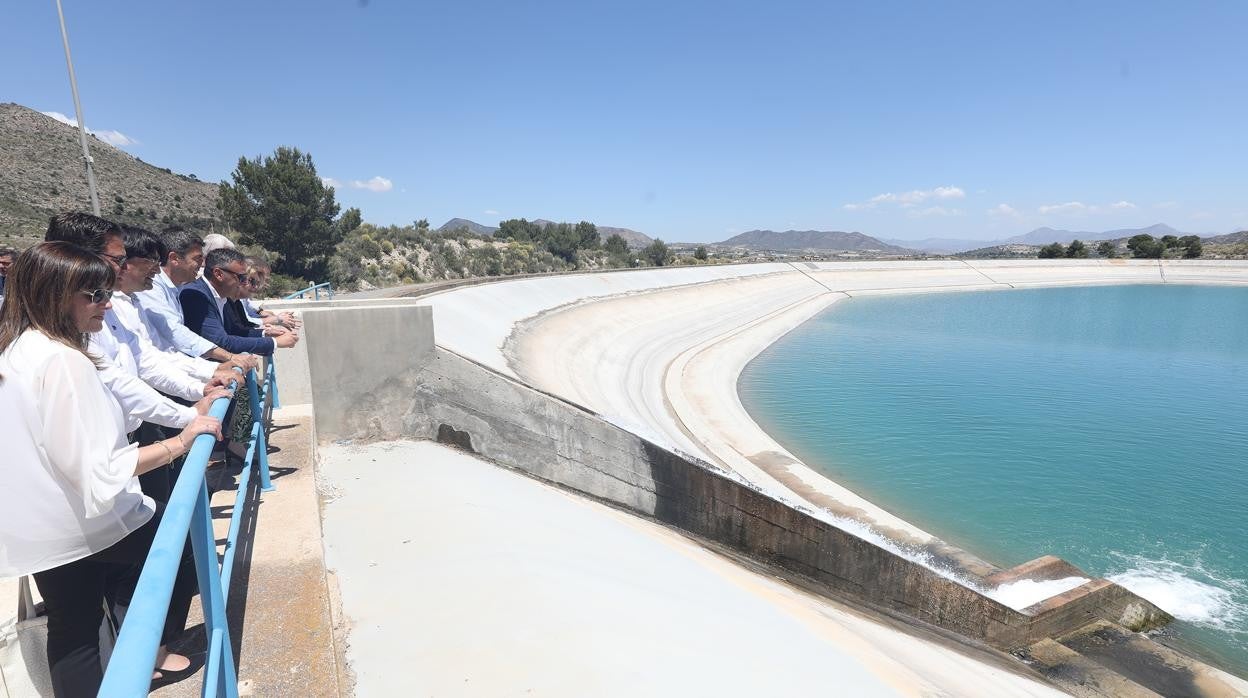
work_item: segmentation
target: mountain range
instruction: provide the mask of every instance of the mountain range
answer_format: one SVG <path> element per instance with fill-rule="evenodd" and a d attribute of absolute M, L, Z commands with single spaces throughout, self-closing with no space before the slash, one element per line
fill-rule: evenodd
<path fill-rule="evenodd" d="M 721 247 L 742 248 L 755 251 L 810 252 L 869 252 L 902 255 L 914 254 L 914 250 L 893 244 L 889 244 L 873 237 L 858 232 L 824 231 L 811 230 L 801 231 L 792 230 L 780 232 L 768 230 L 751 230 L 713 245 Z"/>
<path fill-rule="evenodd" d="M 1076 239 L 1086 242 L 1091 241 L 1112 240 L 1131 237 L 1137 234 L 1148 234 L 1158 238 L 1167 235 L 1183 236 L 1189 234 L 1181 232 L 1163 223 L 1159 223 L 1142 228 L 1119 229 L 1099 232 L 1083 231 L 1074 231 L 1041 227 L 1024 234 L 998 240 L 976 240 L 949 238 L 929 238 L 918 240 L 910 240 L 884 239 L 885 242 L 935 254 L 946 254 L 1014 244 L 1034 245 L 1041 246 L 1057 242 L 1063 244 L 1067 244 Z"/>

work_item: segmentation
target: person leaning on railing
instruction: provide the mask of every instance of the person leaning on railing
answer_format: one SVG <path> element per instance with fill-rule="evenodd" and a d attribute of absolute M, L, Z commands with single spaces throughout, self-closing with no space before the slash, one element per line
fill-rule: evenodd
<path fill-rule="evenodd" d="M 66 242 L 44 242 L 24 252 L 12 266 L 5 305 L 0 308 L 0 430 L 7 454 L 0 472 L 0 578 L 32 574 L 47 607 L 48 657 L 56 697 L 95 696 L 102 680 L 98 636 L 108 575 L 128 571 L 145 560 L 164 508 L 141 493 L 137 475 L 164 466 L 187 450 L 199 434 L 221 435 L 218 419 L 198 415 L 176 436 L 144 447 L 128 443 L 120 406 L 98 377 L 96 359 L 87 353 L 87 336 L 100 329 L 110 301 L 114 269 L 95 254 Z M 180 633 L 195 589 L 175 586 L 169 608 Z"/>

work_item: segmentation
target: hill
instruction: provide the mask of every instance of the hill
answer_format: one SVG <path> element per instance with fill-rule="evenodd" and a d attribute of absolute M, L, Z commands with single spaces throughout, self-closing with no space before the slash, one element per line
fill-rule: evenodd
<path fill-rule="evenodd" d="M 478 235 L 491 236 L 498 228 L 477 223 L 468 219 L 460 218 L 452 218 L 435 230 L 438 232 L 448 232 L 463 228 L 467 229 L 472 233 Z"/>
<path fill-rule="evenodd" d="M 759 251 L 764 250 L 782 252 L 868 252 L 880 254 L 903 255 L 914 254 L 913 250 L 883 242 L 877 239 L 858 232 L 824 231 L 809 230 L 805 231 L 796 231 L 792 230 L 781 232 L 766 230 L 754 230 L 740 234 L 721 242 L 715 246 L 741 248 Z"/>
<path fill-rule="evenodd" d="M 77 130 L 50 117 L 17 104 L 0 104 L 0 245 L 28 246 L 42 239 L 50 215 L 67 210 L 91 211 Z M 147 163 L 90 135 L 89 138 L 102 214 L 112 219 L 155 229 L 176 223 L 205 234 L 222 227 L 216 206 L 218 185 L 199 181 L 194 175 L 181 175 Z"/>

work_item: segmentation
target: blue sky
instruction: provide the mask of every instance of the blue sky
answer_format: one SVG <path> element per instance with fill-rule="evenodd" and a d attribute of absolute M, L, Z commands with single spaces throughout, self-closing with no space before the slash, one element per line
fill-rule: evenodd
<path fill-rule="evenodd" d="M 886 239 L 943 236 L 987 239 L 1018 234 L 1040 226 L 1096 231 L 1165 222 L 1187 232 L 1224 232 L 1248 228 L 1245 169 L 1248 152 L 1248 65 L 1241 55 L 1248 5 L 1240 2 L 860 2 L 516 2 L 353 0 L 149 2 L 64 0 L 87 127 L 133 141 L 124 148 L 149 162 L 213 181 L 227 178 L 238 160 L 291 144 L 312 153 L 321 175 L 336 180 L 339 202 L 359 207 L 371 223 L 405 223 L 424 216 L 435 226 L 456 215 L 491 224 L 512 217 L 582 220 L 631 228 L 672 241 L 714 241 L 753 228 L 855 230 Z M 0 49 L 0 98 L 46 112 L 74 113 L 53 0 L 8 3 Z"/>

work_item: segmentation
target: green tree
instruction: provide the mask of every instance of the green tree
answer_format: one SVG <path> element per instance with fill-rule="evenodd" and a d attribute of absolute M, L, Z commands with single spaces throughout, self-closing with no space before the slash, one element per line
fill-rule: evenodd
<path fill-rule="evenodd" d="M 1183 257 L 1188 259 L 1199 258 L 1203 253 L 1203 246 L 1199 237 L 1195 235 L 1188 235 L 1179 239 L 1180 246 L 1184 249 Z"/>
<path fill-rule="evenodd" d="M 697 247 L 696 246 L 693 256 L 696 259 L 700 261 L 706 261 L 708 258 L 708 252 L 706 247 L 701 245 Z"/>
<path fill-rule="evenodd" d="M 1040 248 L 1038 256 L 1043 259 L 1052 258 L 1060 258 L 1065 256 L 1065 250 L 1064 246 L 1057 242 L 1055 242 Z"/>
<path fill-rule="evenodd" d="M 1127 247 L 1131 250 L 1132 254 L 1135 258 L 1161 258 L 1165 250 L 1164 244 L 1147 234 L 1138 234 L 1127 240 Z"/>
<path fill-rule="evenodd" d="M 358 208 L 352 207 L 343 212 L 338 220 L 337 225 L 343 236 L 349 234 L 361 225 L 362 221 L 361 213 Z"/>
<path fill-rule="evenodd" d="M 655 239 L 651 244 L 642 250 L 641 256 L 655 266 L 664 266 L 669 264 L 673 261 L 674 255 L 666 244 L 660 239 Z"/>
<path fill-rule="evenodd" d="M 325 263 L 345 234 L 335 222 L 340 208 L 335 201 L 333 188 L 325 185 L 317 174 L 311 156 L 293 147 L 280 147 L 270 156 L 248 159 L 242 156 L 232 174 L 233 184 L 221 182 L 218 205 L 226 222 L 241 234 L 240 243 L 256 244 L 280 254 L 273 271 L 315 277 L 324 271 Z"/>
<path fill-rule="evenodd" d="M 1066 249 L 1065 256 L 1069 258 L 1084 258 L 1088 257 L 1088 250 L 1086 244 L 1077 239 L 1072 241 Z"/>
<path fill-rule="evenodd" d="M 607 239 L 604 245 L 605 251 L 612 255 L 627 256 L 629 251 L 627 243 L 623 237 L 618 234 L 612 234 Z"/>
<path fill-rule="evenodd" d="M 1163 236 L 1160 240 L 1160 243 L 1167 249 L 1175 248 L 1180 246 L 1180 242 L 1178 237 L 1171 234 Z"/>
<path fill-rule="evenodd" d="M 1113 258 L 1117 256 L 1116 246 L 1111 241 L 1104 241 L 1099 243 L 1096 249 L 1097 254 L 1102 257 L 1109 258 Z"/>
<path fill-rule="evenodd" d="M 578 242 L 577 245 L 578 249 L 596 249 L 600 247 L 601 241 L 596 225 L 587 221 L 581 221 L 575 227 L 575 231 Z"/>

